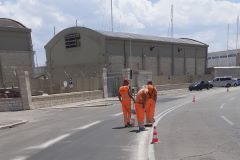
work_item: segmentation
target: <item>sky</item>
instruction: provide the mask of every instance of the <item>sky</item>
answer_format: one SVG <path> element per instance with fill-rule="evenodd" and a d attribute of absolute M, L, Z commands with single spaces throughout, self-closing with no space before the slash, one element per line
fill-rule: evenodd
<path fill-rule="evenodd" d="M 164 37 L 170 37 L 171 4 L 173 4 L 174 10 L 174 38 L 191 38 L 205 43 L 209 45 L 209 52 L 218 51 L 227 49 L 227 27 L 229 23 L 229 49 L 236 49 L 237 45 L 240 47 L 240 40 L 236 45 L 237 33 L 237 16 L 240 15 L 240 0 L 112 0 L 113 2 L 114 31 L 119 32 L 127 32 Z M 35 56 L 35 65 L 41 66 L 44 65 L 46 60 L 44 47 L 47 43 L 54 35 L 54 25 L 57 33 L 66 28 L 75 26 L 77 21 L 79 26 L 82 26 L 98 30 L 111 30 L 111 17 L 110 0 L 37 0 L 0 0 L 0 18 L 10 18 L 20 22 L 32 30 L 32 34 L 33 48 L 36 53 Z"/>

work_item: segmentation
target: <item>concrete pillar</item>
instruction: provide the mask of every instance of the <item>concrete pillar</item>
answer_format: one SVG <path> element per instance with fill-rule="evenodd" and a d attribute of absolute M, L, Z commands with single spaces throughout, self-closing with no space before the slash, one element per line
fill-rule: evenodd
<path fill-rule="evenodd" d="M 32 102 L 32 98 L 30 85 L 29 72 L 27 71 L 20 71 L 18 72 L 19 80 L 19 85 L 20 89 L 21 97 L 23 104 L 23 110 L 28 110 L 32 109 L 32 105 L 31 107 Z"/>
<path fill-rule="evenodd" d="M 103 94 L 104 98 L 108 98 L 108 93 L 107 80 L 107 69 L 105 68 L 103 68 L 102 76 L 103 90 Z"/>

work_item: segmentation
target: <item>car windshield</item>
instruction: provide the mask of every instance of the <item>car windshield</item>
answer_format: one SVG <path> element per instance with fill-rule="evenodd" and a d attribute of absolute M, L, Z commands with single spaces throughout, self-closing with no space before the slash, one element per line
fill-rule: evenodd
<path fill-rule="evenodd" d="M 197 85 L 201 83 L 199 82 L 194 82 L 193 85 Z"/>

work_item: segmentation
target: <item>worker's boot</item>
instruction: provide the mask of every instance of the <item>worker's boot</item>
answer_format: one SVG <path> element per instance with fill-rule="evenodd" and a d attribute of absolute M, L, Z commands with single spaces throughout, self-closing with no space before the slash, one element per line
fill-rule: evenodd
<path fill-rule="evenodd" d="M 145 131 L 145 127 L 141 126 L 139 126 L 139 131 Z"/>

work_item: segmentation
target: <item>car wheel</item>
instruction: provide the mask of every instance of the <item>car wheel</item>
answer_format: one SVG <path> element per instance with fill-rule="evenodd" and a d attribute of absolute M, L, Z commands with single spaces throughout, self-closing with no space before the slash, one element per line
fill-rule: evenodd
<path fill-rule="evenodd" d="M 228 83 L 226 86 L 226 87 L 230 87 L 232 85 Z"/>

